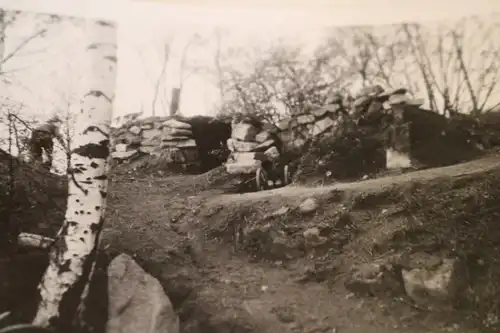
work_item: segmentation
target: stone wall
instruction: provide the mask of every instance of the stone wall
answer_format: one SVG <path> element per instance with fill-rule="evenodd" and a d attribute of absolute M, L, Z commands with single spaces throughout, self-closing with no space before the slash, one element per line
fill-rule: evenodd
<path fill-rule="evenodd" d="M 277 158 L 285 151 L 298 151 L 300 155 L 306 153 L 306 142 L 318 142 L 324 136 L 334 137 L 343 135 L 349 126 L 369 128 L 366 132 L 380 132 L 381 141 L 387 146 L 386 153 L 378 159 L 387 159 L 386 164 L 387 168 L 400 167 L 410 167 L 409 133 L 405 129 L 405 124 L 399 115 L 398 110 L 407 106 L 420 106 L 424 101 L 410 99 L 406 95 L 406 89 L 385 90 L 378 86 L 364 88 L 354 100 L 348 103 L 339 95 L 335 95 L 329 98 L 328 104 L 323 106 L 311 105 L 307 106 L 300 112 L 273 125 L 262 123 L 258 120 L 247 117 L 242 119 L 234 119 L 232 129 L 232 137 L 228 141 L 228 147 L 231 153 L 226 167 L 229 173 L 251 172 L 260 166 L 263 160 L 269 157 Z M 384 140 L 384 134 L 388 127 L 392 126 L 393 131 L 392 140 Z"/>
<path fill-rule="evenodd" d="M 184 119 L 177 117 L 151 117 L 146 119 L 136 120 L 123 125 L 119 128 L 113 129 L 112 134 L 112 158 L 119 163 L 127 163 L 147 154 L 150 155 L 161 157 L 169 164 L 175 164 L 185 168 L 194 167 L 199 164 L 199 159 L 197 145 L 193 135 L 191 125 Z"/>
<path fill-rule="evenodd" d="M 373 144 L 373 150 L 355 158 L 362 159 L 356 163 L 373 166 L 374 170 L 364 170 L 369 173 L 382 169 L 402 169 L 416 167 L 433 167 L 454 164 L 477 156 L 478 150 L 467 135 L 467 131 L 453 127 L 445 117 L 434 112 L 422 109 L 423 99 L 410 99 L 405 88 L 383 90 L 379 85 L 363 88 L 353 100 L 347 101 L 338 95 L 331 97 L 327 105 L 321 106 L 309 105 L 300 112 L 273 125 L 267 124 L 251 117 L 237 118 L 232 121 L 232 136 L 227 143 L 231 154 L 225 167 L 229 173 L 245 173 L 252 172 L 266 160 L 278 159 L 285 151 L 294 151 L 305 156 L 315 147 L 305 146 L 309 142 L 316 145 L 325 143 L 324 138 L 331 144 L 336 138 L 355 132 L 374 137 L 378 144 Z M 349 147 L 345 147 L 344 154 L 349 154 Z"/>
<path fill-rule="evenodd" d="M 232 133 L 231 138 L 227 140 L 227 146 L 231 153 L 226 164 L 226 169 L 230 174 L 252 173 L 266 161 L 272 162 L 280 159 L 286 151 L 300 151 L 308 140 L 320 136 L 328 131 L 332 132 L 337 129 L 342 118 L 342 111 L 341 98 L 333 99 L 329 105 L 321 107 L 310 106 L 302 112 L 279 122 L 275 125 L 263 122 L 253 117 L 234 117 L 232 124 Z"/>
<path fill-rule="evenodd" d="M 380 144 L 375 153 L 364 154 L 360 158 L 377 160 L 377 166 L 385 160 L 385 169 L 427 166 L 430 167 L 451 164 L 469 159 L 477 152 L 463 132 L 449 127 L 449 121 L 444 117 L 434 112 L 421 109 L 423 101 L 409 98 L 405 88 L 386 90 L 379 86 L 371 86 L 361 90 L 355 98 L 348 102 L 339 95 L 331 96 L 325 106 L 309 105 L 299 112 L 273 125 L 250 116 L 235 116 L 231 125 L 210 117 L 152 117 L 140 120 L 133 119 L 119 128 L 113 130 L 112 158 L 120 163 L 129 162 L 146 154 L 160 157 L 164 164 L 177 165 L 184 169 L 207 164 L 211 157 L 203 152 L 226 145 L 230 152 L 226 162 L 227 172 L 236 174 L 252 172 L 266 161 L 279 160 L 283 154 L 292 151 L 296 159 L 307 152 L 307 143 L 319 142 L 324 138 L 341 137 L 354 128 L 359 132 L 379 136 Z"/>
<path fill-rule="evenodd" d="M 326 133 L 338 130 L 342 122 L 345 115 L 345 109 L 342 105 L 342 100 L 340 98 L 333 100 L 330 104 L 320 107 L 312 105 L 308 106 L 304 111 L 287 119 L 280 121 L 277 125 L 277 132 L 280 138 L 289 149 L 301 149 L 308 140 L 316 138 Z"/>

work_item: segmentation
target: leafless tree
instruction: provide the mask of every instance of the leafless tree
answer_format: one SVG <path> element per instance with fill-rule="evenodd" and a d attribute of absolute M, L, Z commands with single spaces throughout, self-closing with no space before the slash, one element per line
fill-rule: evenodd
<path fill-rule="evenodd" d="M 350 84 L 360 81 L 362 86 L 380 84 L 386 88 L 404 86 L 414 95 L 423 94 L 432 110 L 445 114 L 450 114 L 458 112 L 471 112 L 476 115 L 491 109 L 491 99 L 498 86 L 500 60 L 498 56 L 500 47 L 496 41 L 496 36 L 499 32 L 499 15 L 494 14 L 484 17 L 471 17 L 459 20 L 441 22 L 437 24 L 402 24 L 381 26 L 346 28 L 332 28 L 326 44 L 319 46 L 318 51 L 328 58 L 331 65 L 343 68 L 342 78 Z"/>
<path fill-rule="evenodd" d="M 173 38 L 171 38 L 165 43 L 164 47 L 162 63 L 159 75 L 155 83 L 153 98 L 152 103 L 152 116 L 156 116 L 156 105 L 158 98 L 159 91 L 161 84 L 165 82 L 166 77 L 165 76 L 166 70 L 169 62 L 170 56 L 171 45 Z"/>
<path fill-rule="evenodd" d="M 223 29 L 217 26 L 214 32 L 215 40 L 214 68 L 215 67 L 217 79 L 217 84 L 220 96 L 221 103 L 225 102 L 224 101 L 225 94 L 224 75 L 224 70 L 222 66 L 222 47 L 223 33 Z"/>
<path fill-rule="evenodd" d="M 447 22 L 437 26 L 427 28 L 417 24 L 407 24 L 401 25 L 401 30 L 406 38 L 409 48 L 411 57 L 419 67 L 422 81 L 425 85 L 431 108 L 442 113 L 452 114 L 459 112 L 466 112 L 476 116 L 483 112 L 488 112 L 490 99 L 497 88 L 497 84 L 500 74 L 500 61 L 498 57 L 500 49 L 495 40 L 499 31 L 498 24 L 493 23 L 499 19 L 498 14 L 479 19 L 474 17 L 459 20 L 453 24 Z"/>
<path fill-rule="evenodd" d="M 302 51 L 302 46 L 291 42 L 277 41 L 265 52 L 248 52 L 246 62 L 250 64 L 239 70 L 227 65 L 225 69 L 226 75 L 224 82 L 226 98 L 223 108 L 225 112 L 235 112 L 242 111 L 258 114 L 272 122 L 287 115 L 301 110 L 311 104 L 322 104 L 326 102 L 327 98 L 342 89 L 342 70 L 330 65 L 330 58 L 319 52 L 312 57 L 306 57 Z M 259 56 L 252 58 L 253 53 Z"/>
<path fill-rule="evenodd" d="M 36 25 L 34 31 L 23 38 L 10 52 L 6 53 L 5 44 L 6 39 L 8 36 L 8 30 L 15 27 L 16 23 L 23 22 L 21 21 L 27 17 L 32 18 L 32 14 L 25 15 L 18 11 L 6 11 L 0 8 L 0 53 L 2 56 L 0 62 L 0 75 L 5 73 L 2 69 L 10 60 L 20 53 L 34 40 L 45 36 L 51 26 L 55 23 L 60 22 L 60 17 L 56 15 L 51 15 L 39 14 L 36 18 Z"/>

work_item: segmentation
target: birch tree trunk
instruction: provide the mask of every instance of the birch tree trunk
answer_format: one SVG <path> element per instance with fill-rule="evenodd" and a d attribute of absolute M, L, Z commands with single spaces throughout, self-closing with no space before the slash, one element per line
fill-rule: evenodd
<path fill-rule="evenodd" d="M 68 200 L 64 223 L 58 234 L 50 254 L 49 265 L 39 285 L 39 289 L 41 298 L 33 324 L 45 327 L 54 327 L 67 330 L 87 296 L 89 282 L 93 272 L 106 203 L 110 127 L 112 116 L 112 107 L 115 91 L 117 58 L 116 57 L 116 26 L 106 22 L 89 20 L 87 24 L 87 34 L 90 39 L 87 49 L 88 68 L 87 75 L 88 92 L 82 99 L 81 111 L 77 119 L 77 126 L 71 154 L 71 170 L 68 170 Z"/>

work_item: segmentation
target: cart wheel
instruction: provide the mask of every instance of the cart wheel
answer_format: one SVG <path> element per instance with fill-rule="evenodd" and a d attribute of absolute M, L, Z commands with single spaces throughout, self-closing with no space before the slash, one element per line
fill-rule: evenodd
<path fill-rule="evenodd" d="M 290 184 L 291 178 L 290 180 L 290 175 L 289 166 L 290 165 L 286 164 L 283 169 L 283 186 Z"/>
<path fill-rule="evenodd" d="M 256 171 L 256 178 L 255 178 L 257 190 L 260 191 L 266 190 L 267 188 L 268 176 L 266 171 L 262 168 L 258 168 Z"/>

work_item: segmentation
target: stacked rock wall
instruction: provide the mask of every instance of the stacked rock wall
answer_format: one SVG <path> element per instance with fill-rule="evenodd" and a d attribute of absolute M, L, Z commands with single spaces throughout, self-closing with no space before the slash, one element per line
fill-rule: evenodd
<path fill-rule="evenodd" d="M 186 121 L 179 118 L 161 117 L 151 117 L 126 124 L 112 132 L 112 157 L 115 161 L 122 162 L 129 162 L 145 154 L 161 157 L 169 164 L 175 164 L 180 166 L 185 169 L 191 167 L 196 167 L 199 163 L 199 159 L 197 145 L 192 132 L 191 125 Z"/>
<path fill-rule="evenodd" d="M 208 117 L 183 118 L 179 117 L 152 117 L 140 120 L 134 119 L 121 127 L 113 130 L 112 141 L 112 157 L 118 162 L 128 162 L 146 154 L 158 156 L 163 164 L 177 165 L 184 169 L 210 164 L 208 151 L 220 149 L 226 144 L 230 154 L 226 162 L 226 169 L 231 173 L 246 173 L 251 172 L 267 161 L 285 158 L 287 163 L 306 153 L 307 143 L 316 144 L 324 139 L 331 140 L 342 137 L 347 133 L 361 133 L 362 137 L 368 136 L 377 136 L 373 149 L 369 147 L 370 153 L 364 152 L 362 165 L 373 160 L 387 168 L 404 168 L 423 165 L 428 166 L 446 165 L 466 159 L 463 153 L 475 150 L 462 143 L 454 150 L 453 143 L 465 141 L 462 134 L 449 129 L 448 122 L 444 117 L 432 112 L 420 109 L 423 100 L 414 100 L 408 97 L 405 88 L 386 90 L 379 86 L 373 86 L 362 89 L 354 100 L 348 101 L 337 95 L 332 96 L 326 105 L 311 105 L 274 125 L 247 116 L 243 118 L 235 116 L 231 125 L 225 122 Z M 449 153 L 446 160 L 442 159 L 445 154 L 436 150 L 439 145 Z"/>
<path fill-rule="evenodd" d="M 280 138 L 289 149 L 299 149 L 303 147 L 308 140 L 318 137 L 325 133 L 337 130 L 343 119 L 344 115 L 344 109 L 341 98 L 336 98 L 330 104 L 320 107 L 311 105 L 300 113 L 281 121 L 277 125 L 277 131 Z"/>
<path fill-rule="evenodd" d="M 280 143 L 275 134 L 265 128 L 262 123 L 257 120 L 249 118 L 245 118 L 240 120 L 234 120 L 232 124 L 232 129 L 231 138 L 227 140 L 227 146 L 231 153 L 226 164 L 226 168 L 227 172 L 232 174 L 249 173 L 253 172 L 267 161 L 272 162 L 279 158 L 282 150 Z"/>
<path fill-rule="evenodd" d="M 317 142 L 326 136 L 335 138 L 343 135 L 354 126 L 358 132 L 373 136 L 379 143 L 374 145 L 374 152 L 365 155 L 367 159 L 377 161 L 362 161 L 362 163 L 372 164 L 377 171 L 381 168 L 392 169 L 429 166 L 428 167 L 451 164 L 468 159 L 474 154 L 474 149 L 465 143 L 464 137 L 458 131 L 450 129 L 445 118 L 437 113 L 422 109 L 423 100 L 409 97 L 405 88 L 393 89 L 384 89 L 379 85 L 363 88 L 349 104 L 339 95 L 333 96 L 325 106 L 310 106 L 273 126 L 248 122 L 243 125 L 237 121 L 233 125 L 233 137 L 228 142 L 229 148 L 233 153 L 228 162 L 228 170 L 237 170 L 241 168 L 254 169 L 260 162 L 253 161 L 263 156 L 256 154 L 237 155 L 241 152 L 258 152 L 263 149 L 263 143 L 271 133 L 277 136 L 286 150 L 295 150 L 301 154 L 306 153 L 306 142 Z M 440 152 L 435 147 L 443 147 L 447 153 Z M 236 156 L 240 156 L 241 162 L 236 163 Z M 265 147 L 269 147 L 266 142 Z"/>

